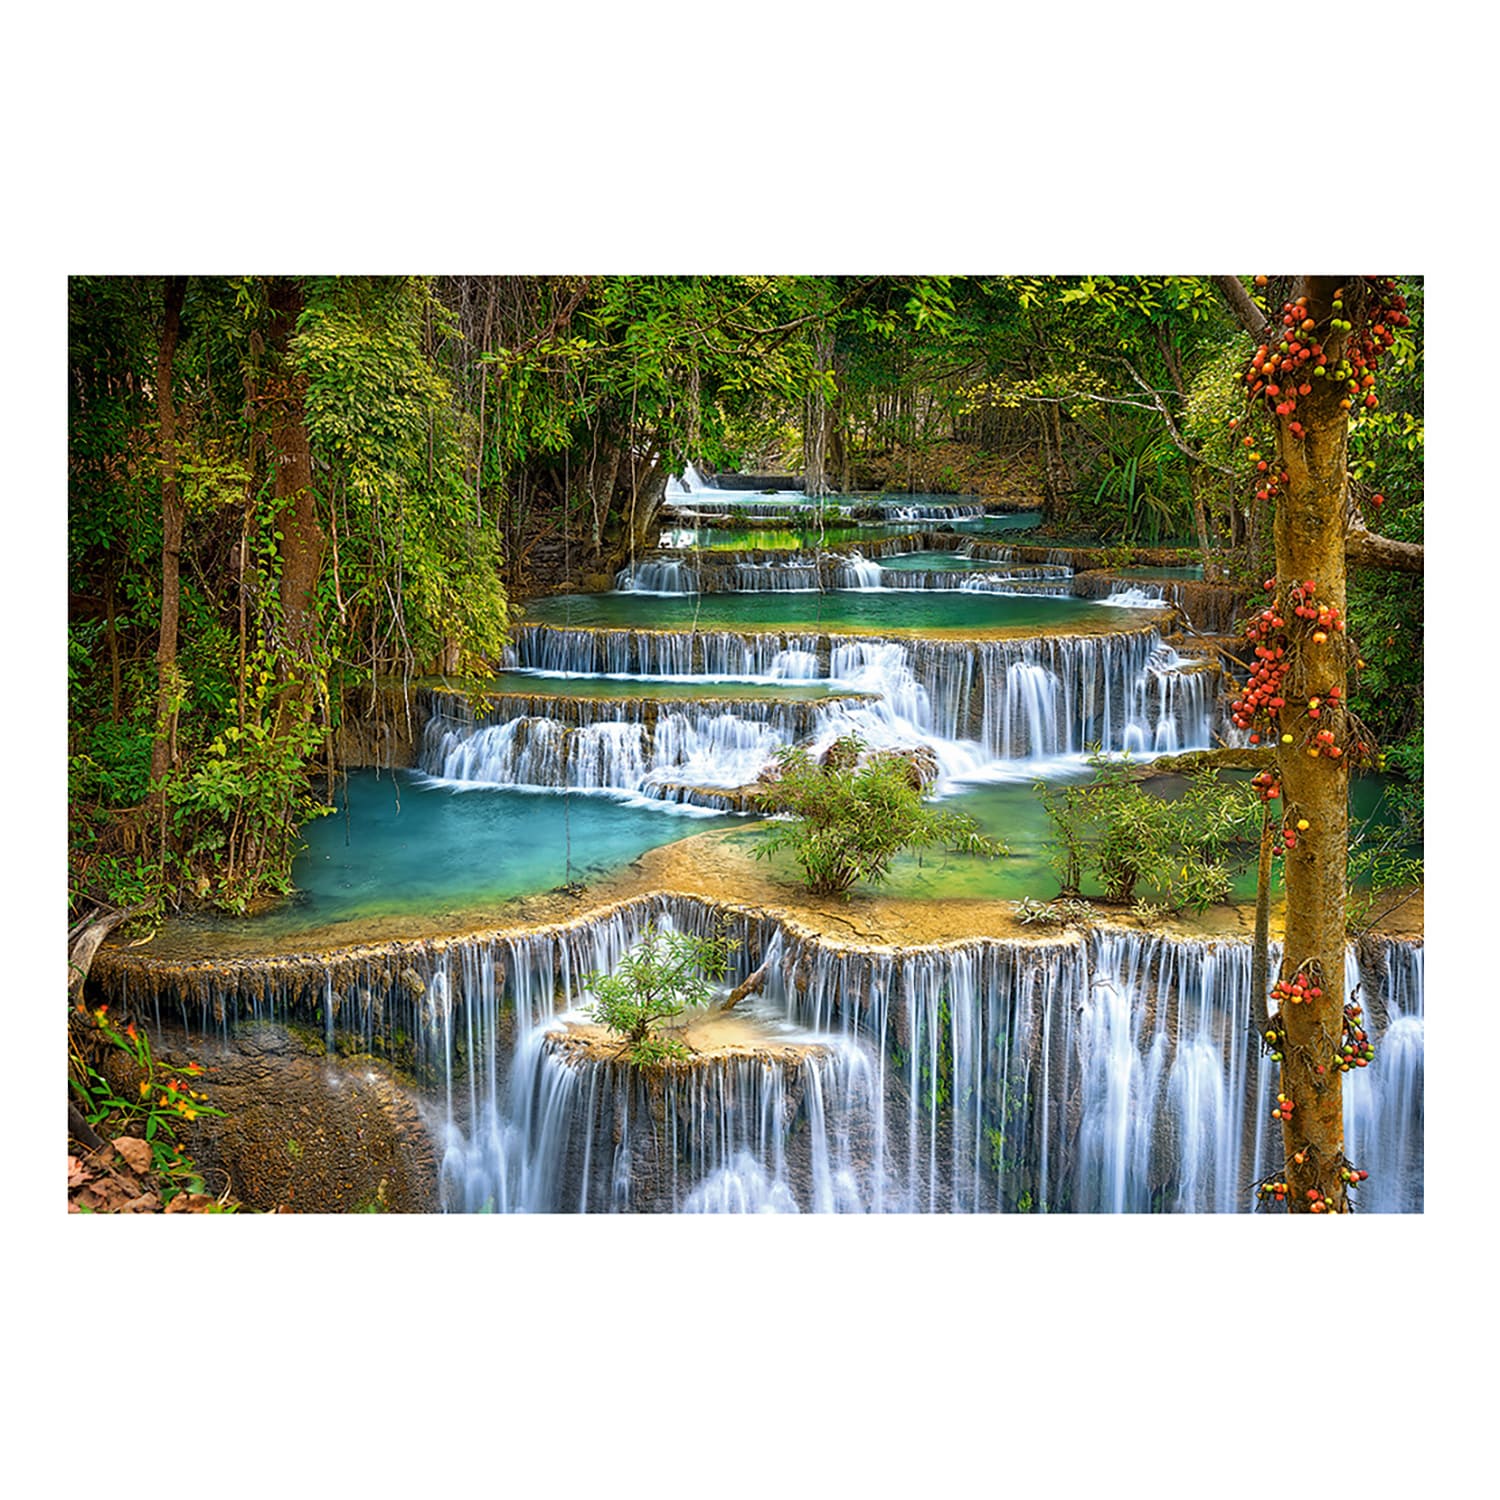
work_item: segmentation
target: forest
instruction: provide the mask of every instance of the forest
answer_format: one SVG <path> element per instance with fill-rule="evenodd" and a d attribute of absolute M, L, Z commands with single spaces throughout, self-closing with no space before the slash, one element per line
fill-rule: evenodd
<path fill-rule="evenodd" d="M 70 1193 L 86 1206 L 485 1210 L 770 1208 L 1032 1211 L 1420 1211 L 1423 820 L 1423 282 L 1420 276 L 667 275 L 86 276 L 68 281 L 68 903 L 70 966 Z M 233 1134 L 246 1091 L 196 1088 L 216 1045 L 269 1020 L 322 1060 L 375 1058 L 403 1119 L 447 1077 L 446 1127 L 418 1151 L 372 1150 L 348 1199 L 327 1196 L 354 1149 L 330 1117 L 324 1181 L 310 1143 L 288 1137 L 269 1162 Z M 572 1114 L 571 1136 L 508 1133 L 522 1088 Z M 1044 1023 L 1046 1009 L 1110 973 L 1123 1009 Z M 99 1154 L 151 1125 L 132 1192 L 109 1188 Z M 792 1161 L 819 1109 L 846 1122 L 839 1140 Z M 594 1131 L 629 1161 L 625 1192 L 581 1145 Z M 756 1105 L 726 1082 L 726 1061 L 760 1070 Z M 1096 978 L 1068 969 L 1081 940 Z"/>

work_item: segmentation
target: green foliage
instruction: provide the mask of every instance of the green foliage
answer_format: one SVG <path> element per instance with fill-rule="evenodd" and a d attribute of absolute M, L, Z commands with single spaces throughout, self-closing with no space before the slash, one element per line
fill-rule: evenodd
<path fill-rule="evenodd" d="M 758 859 L 785 848 L 791 849 L 810 889 L 817 894 L 847 894 L 856 881 L 878 882 L 887 876 L 896 854 L 911 847 L 943 846 L 959 852 L 992 856 L 1008 853 L 1004 845 L 983 835 L 972 818 L 925 805 L 910 766 L 900 757 L 876 755 L 860 760 L 863 744 L 851 737 L 835 742 L 820 765 L 803 747 L 790 747 L 780 752 L 770 787 L 759 797 L 764 810 L 791 815 L 789 821 L 777 823 L 754 849 Z"/>
<path fill-rule="evenodd" d="M 1063 895 L 1076 894 L 1086 874 L 1096 879 L 1109 903 L 1130 904 L 1141 884 L 1152 888 L 1166 908 L 1198 910 L 1230 898 L 1231 874 L 1227 860 L 1246 858 L 1260 828 L 1260 801 L 1246 783 L 1220 780 L 1211 769 L 1194 773 L 1178 798 L 1159 797 L 1136 781 L 1130 759 L 1114 760 L 1097 755 L 1090 759 L 1096 774 L 1090 783 L 1037 789 L 1053 828 L 1054 866 L 1063 878 Z"/>
<path fill-rule="evenodd" d="M 1092 532 L 1103 537 L 1120 537 L 1123 542 L 1157 546 L 1189 529 L 1190 490 L 1180 454 L 1165 430 L 1138 422 L 1127 424 L 1114 420 L 1085 422 L 1099 448 L 1094 467 L 1099 477 L 1083 511 Z"/>
<path fill-rule="evenodd" d="M 90 1013 L 97 1035 L 108 1048 L 123 1053 L 136 1076 L 134 1089 L 117 1090 L 101 1064 L 91 1061 L 75 1043 L 71 1048 L 69 1083 L 78 1096 L 79 1110 L 90 1125 L 107 1139 L 136 1135 L 151 1145 L 152 1169 L 159 1176 L 163 1204 L 183 1192 L 202 1194 L 206 1190 L 199 1171 L 177 1144 L 177 1130 L 201 1116 L 224 1116 L 224 1111 L 207 1103 L 206 1095 L 177 1075 L 183 1074 L 194 1081 L 204 1070 L 195 1063 L 178 1070 L 165 1070 L 153 1054 L 148 1036 L 131 1022 L 121 1029 L 108 1014 L 108 1006 L 100 1006 Z"/>
<path fill-rule="evenodd" d="M 637 1066 L 649 1066 L 687 1056 L 686 1049 L 678 1039 L 658 1035 L 654 1028 L 681 1015 L 690 1006 L 704 1006 L 712 997 L 712 984 L 724 977 L 732 944 L 722 937 L 706 938 L 679 931 L 651 927 L 637 946 L 626 953 L 612 973 L 594 972 L 584 980 L 584 989 L 594 997 L 591 1018 L 624 1039 L 630 1061 Z"/>
<path fill-rule="evenodd" d="M 1351 932 L 1359 933 L 1372 927 L 1400 901 L 1409 888 L 1422 886 L 1425 876 L 1424 847 L 1424 803 L 1421 780 L 1420 741 L 1418 737 L 1414 782 L 1394 781 L 1387 785 L 1378 806 L 1367 819 L 1350 826 L 1346 921 Z"/>
<path fill-rule="evenodd" d="M 88 726 L 83 732 L 84 750 L 69 759 L 69 789 L 71 797 L 97 802 L 108 808 L 130 807 L 142 801 L 148 789 L 153 735 L 148 727 L 130 723 L 118 724 L 105 720 Z"/>

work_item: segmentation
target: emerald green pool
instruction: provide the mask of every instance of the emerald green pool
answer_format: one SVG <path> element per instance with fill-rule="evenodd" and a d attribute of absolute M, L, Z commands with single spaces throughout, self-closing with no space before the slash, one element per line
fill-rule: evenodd
<path fill-rule="evenodd" d="M 786 521 L 767 521 L 736 526 L 669 527 L 661 533 L 660 546 L 676 549 L 731 550 L 807 550 L 857 546 L 861 543 L 914 532 L 950 528 L 965 534 L 985 535 L 1025 531 L 1040 523 L 1036 512 L 956 518 L 949 520 L 911 520 L 869 523 L 828 520 L 822 528 L 799 520 L 793 511 Z"/>
<path fill-rule="evenodd" d="M 1004 573 L 1015 568 L 1034 567 L 1036 564 L 1009 563 L 991 558 L 972 558 L 953 552 L 929 550 L 898 554 L 878 559 L 881 569 L 891 571 L 928 572 L 971 571 Z"/>
<path fill-rule="evenodd" d="M 970 814 L 987 835 L 1004 841 L 1011 853 L 994 859 L 935 850 L 905 853 L 894 862 L 890 879 L 879 888 L 885 895 L 911 899 L 1049 899 L 1058 893 L 1058 878 L 1050 862 L 1052 829 L 1032 784 L 1010 782 L 977 786 L 943 800 L 943 808 Z M 1351 780 L 1351 840 L 1358 824 L 1369 823 L 1371 833 L 1392 823 L 1394 817 L 1386 799 L 1393 778 L 1364 774 Z M 1232 880 L 1232 893 L 1237 901 L 1254 901 L 1257 877 L 1252 850 L 1246 849 L 1242 867 Z M 1148 790 L 1163 797 L 1178 794 L 1186 784 L 1179 778 L 1165 777 L 1148 784 Z M 789 854 L 774 855 L 768 863 L 783 879 L 796 880 L 798 871 Z M 1049 786 L 1088 780 L 1091 773 L 1059 774 L 1054 767 L 1048 776 Z M 1273 863 L 1272 893 L 1282 891 L 1281 864 Z M 1102 892 L 1095 882 L 1085 878 L 1083 896 L 1098 898 Z M 758 828 L 746 828 L 736 836 L 750 842 L 765 836 Z M 1225 779 L 1248 780 L 1250 773 L 1231 772 Z M 1140 893 L 1148 901 L 1152 894 L 1142 886 Z"/>
<path fill-rule="evenodd" d="M 823 593 L 766 592 L 693 596 L 656 596 L 625 593 L 555 596 L 528 602 L 521 623 L 556 627 L 725 630 L 878 633 L 905 631 L 951 631 L 1026 628 L 1046 632 L 1081 625 L 1126 629 L 1155 620 L 1151 611 L 1126 611 L 1075 598 L 973 594 L 955 591 L 840 592 Z"/>
<path fill-rule="evenodd" d="M 731 828 L 748 849 L 764 835 L 764 825 L 721 814 L 686 815 L 664 803 L 627 803 L 609 797 L 479 788 L 460 791 L 430 784 L 417 773 L 351 772 L 335 813 L 304 826 L 305 849 L 293 867 L 298 896 L 265 918 L 220 924 L 224 931 L 268 937 L 384 917 L 442 917 L 553 890 L 568 880 L 588 884 L 612 875 L 649 850 L 707 830 Z M 1049 863 L 1050 825 L 1030 783 L 1016 782 L 973 787 L 945 800 L 943 806 L 972 814 L 986 832 L 1007 842 L 1012 854 L 993 860 L 933 850 L 899 856 L 883 893 L 907 899 L 1047 899 L 1057 893 L 1057 878 Z M 1352 783 L 1352 817 L 1385 823 L 1384 799 L 1389 778 L 1363 775 Z M 795 885 L 798 872 L 789 855 L 779 853 L 764 868 Z M 1249 861 L 1233 886 L 1238 900 L 1254 899 L 1255 873 Z M 1167 780 L 1152 787 L 1168 795 L 1174 786 Z M 1086 779 L 1083 771 L 1052 780 Z M 1087 881 L 1084 895 L 1098 894 Z"/>
<path fill-rule="evenodd" d="M 229 927 L 273 935 L 378 916 L 437 916 L 552 890 L 569 880 L 586 884 L 613 874 L 646 851 L 689 835 L 738 823 L 732 816 L 679 810 L 660 802 L 647 807 L 577 791 L 567 796 L 493 788 L 454 789 L 430 784 L 416 772 L 351 772 L 334 814 L 307 823 L 301 832 L 307 846 L 292 867 L 298 896 L 274 914 Z"/>

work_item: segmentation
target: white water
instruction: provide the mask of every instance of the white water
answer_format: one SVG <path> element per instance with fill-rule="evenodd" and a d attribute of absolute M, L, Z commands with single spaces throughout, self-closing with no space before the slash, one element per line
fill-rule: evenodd
<path fill-rule="evenodd" d="M 624 630 L 572 631 L 534 625 L 522 629 L 512 650 L 515 669 L 548 674 L 774 681 L 823 680 L 881 696 L 879 705 L 835 705 L 820 733 L 820 747 L 842 732 L 857 732 L 877 749 L 931 745 L 948 782 L 1032 774 L 1040 764 L 1082 760 L 1091 744 L 1111 753 L 1150 755 L 1209 746 L 1214 725 L 1217 673 L 1182 658 L 1152 633 L 955 643 L 832 636 L 741 635 L 718 631 L 659 633 Z"/>
<path fill-rule="evenodd" d="M 242 1022 L 313 1016 L 336 995 L 338 1031 L 374 1052 L 410 1037 L 414 1071 L 434 1084 L 444 1206 L 452 1210 L 935 1211 L 1248 1212 L 1255 1182 L 1279 1166 L 1280 1136 L 1268 1119 L 1276 1069 L 1264 1060 L 1250 1024 L 1250 946 L 1098 929 L 1081 940 L 974 940 L 950 948 L 845 950 L 784 934 L 772 920 L 730 914 L 735 980 L 770 959 L 765 991 L 746 1005 L 772 1038 L 814 1045 L 802 1062 L 741 1055 L 673 1077 L 654 1100 L 619 1063 L 564 1057 L 548 1034 L 585 1003 L 584 976 L 613 967 L 653 922 L 706 935 L 724 920 L 709 906 L 676 897 L 652 897 L 577 923 L 486 940 L 404 945 L 398 954 L 197 972 L 174 997 L 185 1023 L 224 1033 Z M 1374 1064 L 1345 1078 L 1346 1153 L 1371 1175 L 1354 1198 L 1359 1212 L 1421 1212 L 1423 1205 L 1422 945 L 1392 941 L 1376 946 L 1368 973 L 1349 955 L 1377 1049 Z M 149 1011 L 156 989 L 132 995 L 127 977 L 122 998 Z"/>
<path fill-rule="evenodd" d="M 1100 605 L 1129 609 L 1149 609 L 1168 608 L 1168 603 L 1159 585 L 1153 586 L 1118 587 L 1107 596 L 1097 601 Z"/>

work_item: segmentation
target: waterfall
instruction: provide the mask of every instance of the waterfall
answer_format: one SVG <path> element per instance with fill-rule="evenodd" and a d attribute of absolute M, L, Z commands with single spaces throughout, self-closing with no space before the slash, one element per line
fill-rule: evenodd
<path fill-rule="evenodd" d="M 1151 754 L 1208 747 L 1214 726 L 1217 668 L 1182 658 L 1153 632 L 972 642 L 888 641 L 873 637 L 796 636 L 777 633 L 597 631 L 523 627 L 510 651 L 510 664 L 519 670 L 564 675 L 722 677 L 769 682 L 827 678 L 886 698 L 887 708 L 863 713 L 920 740 L 938 739 L 968 746 L 957 754 L 970 767 L 1080 757 L 1095 743 L 1108 753 Z M 913 743 L 911 736 L 895 741 L 881 733 L 879 743 Z"/>
<path fill-rule="evenodd" d="M 959 503 L 940 503 L 882 502 L 881 507 L 890 522 L 942 522 L 980 517 L 985 514 L 984 506 L 981 502 Z"/>
<path fill-rule="evenodd" d="M 640 561 L 623 569 L 615 577 L 615 591 L 671 596 L 697 593 L 699 589 L 699 572 L 678 559 Z"/>
<path fill-rule="evenodd" d="M 1346 967 L 1346 994 L 1356 998 L 1366 1012 L 1366 1027 L 1377 1040 L 1377 1056 L 1373 1066 L 1344 1075 L 1345 1154 L 1371 1177 L 1358 1188 L 1359 1207 L 1365 1211 L 1388 1213 L 1421 1211 L 1424 1159 L 1424 947 L 1418 943 L 1382 941 L 1374 971 L 1364 973 L 1352 949 Z"/>
<path fill-rule="evenodd" d="M 710 490 L 709 484 L 693 464 L 688 463 L 682 475 L 668 478 L 665 494 L 668 499 L 679 499 Z"/>
<path fill-rule="evenodd" d="M 1171 1212 L 1248 1212 L 1255 1182 L 1277 1167 L 1281 1140 L 1268 1115 L 1276 1077 L 1251 1029 L 1250 945 L 1095 928 L 1085 936 L 1034 940 L 975 939 L 931 949 L 840 948 L 762 917 L 675 896 L 650 896 L 562 926 L 329 955 L 179 968 L 105 951 L 95 968 L 112 1001 L 160 1022 L 163 1003 L 189 1027 L 224 1036 L 243 1021 L 336 1021 L 338 1033 L 369 1053 L 398 1058 L 433 1090 L 442 1150 L 442 1203 L 451 1210 L 554 1211 L 681 1210 Z M 742 1006 L 767 1036 L 766 1046 L 643 1075 L 608 1055 L 569 1047 L 565 1020 L 585 1002 L 584 977 L 613 967 L 653 924 L 706 935 L 724 926 L 736 943 L 730 983 L 769 960 L 764 991 Z M 1371 1174 L 1354 1198 L 1358 1211 L 1421 1212 L 1423 1205 L 1422 944 L 1386 939 L 1347 958 L 1377 1048 L 1374 1063 L 1344 1079 L 1347 1155 Z"/>
<path fill-rule="evenodd" d="M 840 589 L 861 590 L 878 589 L 882 587 L 884 571 L 877 562 L 867 560 L 856 549 L 838 561 L 834 571 L 835 587 Z"/>
<path fill-rule="evenodd" d="M 1096 601 L 1104 606 L 1134 609 L 1153 609 L 1169 607 L 1162 584 L 1142 584 L 1123 587 L 1117 586 L 1106 596 Z"/>

